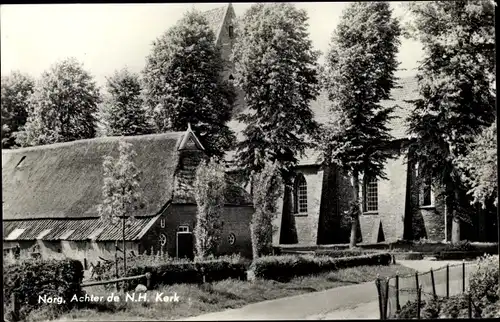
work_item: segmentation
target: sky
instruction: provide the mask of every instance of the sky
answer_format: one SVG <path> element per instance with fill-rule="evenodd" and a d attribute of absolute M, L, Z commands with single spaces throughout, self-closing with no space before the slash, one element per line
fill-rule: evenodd
<path fill-rule="evenodd" d="M 135 72 L 141 72 L 145 65 L 145 60 L 151 49 L 152 42 L 177 22 L 187 10 L 194 8 L 203 11 L 219 7 L 226 3 L 185 3 L 163 4 L 85 4 L 1 5 L 0 11 L 1 55 L 1 76 L 6 75 L 15 70 L 23 72 L 37 78 L 54 63 L 68 57 L 76 57 L 95 78 L 99 86 L 104 86 L 106 78 L 116 70 L 126 67 Z M 309 32 L 314 48 L 326 53 L 332 33 L 338 23 L 343 10 L 348 3 L 344 2 L 295 2 L 296 6 L 307 11 L 309 18 Z M 398 58 L 401 63 L 398 77 L 413 75 L 423 52 L 420 44 L 412 40 L 402 39 Z M 241 16 L 253 3 L 233 3 L 236 15 Z M 391 2 L 395 16 L 405 16 L 399 2 Z"/>

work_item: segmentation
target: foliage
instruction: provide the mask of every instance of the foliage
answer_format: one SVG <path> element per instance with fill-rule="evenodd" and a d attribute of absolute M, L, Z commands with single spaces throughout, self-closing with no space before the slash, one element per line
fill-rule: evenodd
<path fill-rule="evenodd" d="M 184 131 L 190 123 L 209 155 L 221 156 L 234 145 L 235 137 L 226 124 L 230 120 L 235 98 L 234 89 L 223 78 L 222 72 L 224 67 L 219 48 L 216 46 L 214 33 L 209 27 L 205 17 L 195 11 L 190 11 L 181 20 L 153 43 L 153 48 L 147 59 L 144 75 L 145 97 L 154 125 L 155 131 L 159 133 L 169 131 Z"/>
<path fill-rule="evenodd" d="M 43 73 L 40 80 L 36 85 L 29 101 L 29 115 L 23 131 L 17 135 L 16 142 L 23 146 L 29 146 L 49 144 L 60 142 L 65 142 L 96 137 L 96 118 L 97 106 L 100 100 L 99 90 L 91 76 L 75 58 L 69 58 L 51 66 L 49 70 Z"/>
<path fill-rule="evenodd" d="M 390 156 L 383 150 L 392 139 L 387 126 L 394 108 L 383 107 L 379 102 L 389 98 L 390 91 L 394 86 L 396 79 L 394 75 L 398 64 L 396 57 L 399 44 L 400 27 L 397 20 L 392 17 L 389 2 L 357 2 L 349 5 L 344 11 L 340 22 L 333 35 L 329 51 L 327 55 L 324 84 L 331 102 L 330 112 L 332 120 L 328 126 L 324 127 L 318 139 L 326 164 L 334 163 L 353 174 L 356 191 L 350 214 L 352 218 L 351 246 L 356 245 L 357 220 L 360 208 L 358 174 L 364 174 L 365 178 L 385 177 L 384 166 L 386 161 Z"/>
<path fill-rule="evenodd" d="M 295 256 L 291 255 L 275 256 L 267 256 L 258 258 L 253 261 L 250 268 L 256 278 L 268 279 L 285 282 L 295 277 L 318 274 L 324 272 L 357 266 L 374 265 L 389 265 L 391 262 L 391 255 L 387 253 L 381 253 L 377 254 L 367 255 L 352 257 L 334 258 L 326 256 Z"/>
<path fill-rule="evenodd" d="M 276 163 L 273 164 L 267 163 L 260 172 L 252 174 L 253 194 L 253 202 L 255 211 L 252 217 L 251 226 L 252 251 L 254 259 L 266 254 L 272 253 L 272 238 L 276 227 L 273 227 L 273 219 L 276 217 L 278 209 L 277 201 L 281 196 L 283 192 L 282 185 L 282 180 Z"/>
<path fill-rule="evenodd" d="M 469 281 L 470 289 L 475 300 L 481 300 L 484 296 L 491 302 L 499 301 L 499 256 L 486 255 L 478 259 L 477 264 L 477 270 L 472 272 Z"/>
<path fill-rule="evenodd" d="M 494 198 L 494 205 L 497 206 L 498 200 L 497 192 L 498 188 L 497 175 L 497 126 L 495 120 L 491 126 L 483 130 L 474 140 L 471 144 L 467 154 L 456 160 L 457 165 L 462 172 L 462 178 L 471 188 L 468 193 L 474 197 L 473 203 L 479 203 L 485 208 L 488 200 Z"/>
<path fill-rule="evenodd" d="M 242 259 L 236 256 L 230 257 L 224 257 L 192 261 L 186 260 L 170 260 L 158 261 L 153 258 L 156 256 L 143 256 L 133 257 L 127 270 L 126 276 L 133 276 L 142 275 L 148 272 L 151 272 L 151 288 L 156 288 L 161 285 L 184 284 L 182 283 L 193 284 L 203 283 L 203 276 L 205 276 L 205 281 L 209 283 L 231 278 L 246 280 L 246 264 Z M 146 278 L 129 283 L 129 288 L 133 290 L 138 283 L 146 285 Z M 115 272 L 109 271 L 107 278 L 113 278 Z M 122 269 L 119 273 L 123 273 Z"/>
<path fill-rule="evenodd" d="M 264 167 L 266 161 L 277 162 L 281 170 L 287 174 L 296 163 L 298 156 L 311 146 L 310 138 L 318 129 L 309 106 L 318 94 L 317 63 L 318 53 L 313 50 L 312 43 L 307 32 L 307 13 L 303 10 L 299 10 L 291 3 L 268 3 L 266 4 L 254 4 L 244 15 L 236 28 L 237 41 L 233 50 L 233 59 L 235 66 L 235 85 L 242 89 L 249 112 L 238 115 L 238 120 L 246 124 L 243 134 L 243 139 L 238 145 L 237 162 L 244 171 L 243 177 L 248 178 L 252 171 L 260 172 Z"/>
<path fill-rule="evenodd" d="M 410 132 L 416 137 L 413 143 L 411 161 L 418 163 L 423 174 L 432 176 L 435 182 L 445 186 L 450 209 L 454 215 L 452 234 L 452 242 L 460 241 L 458 220 L 461 216 L 461 210 L 457 209 L 462 198 L 458 195 L 458 191 L 464 188 L 455 160 L 460 158 L 468 153 L 468 149 L 475 136 L 494 122 L 496 92 L 494 88 L 495 80 L 495 14 L 494 3 L 487 1 L 449 1 L 415 2 L 407 4 L 413 18 L 409 24 L 408 30 L 412 37 L 420 41 L 424 49 L 424 58 L 418 69 L 418 75 L 420 98 L 413 101 L 415 108 L 408 119 Z"/>
<path fill-rule="evenodd" d="M 222 232 L 222 213 L 225 201 L 224 194 L 226 186 L 225 173 L 223 164 L 213 158 L 207 163 L 200 163 L 196 171 L 196 176 L 194 186 L 195 197 L 198 209 L 196 225 L 194 229 L 196 248 L 196 256 L 203 258 L 215 252 L 220 241 Z"/>
<path fill-rule="evenodd" d="M 118 149 L 119 153 L 118 159 L 111 156 L 106 156 L 103 163 L 104 175 L 104 180 L 102 190 L 103 201 L 99 206 L 99 212 L 103 221 L 109 221 L 115 224 L 121 219 L 126 220 L 133 219 L 133 212 L 139 208 L 144 206 L 141 193 L 139 189 L 140 173 L 133 161 L 136 152 L 132 148 L 132 144 L 124 141 L 120 141 Z"/>
<path fill-rule="evenodd" d="M 150 127 L 147 121 L 146 111 L 142 105 L 141 88 L 141 84 L 139 79 L 139 75 L 131 72 L 126 68 L 114 73 L 111 77 L 107 78 L 107 89 L 109 96 L 105 99 L 104 103 L 101 107 L 100 116 L 100 120 L 103 124 L 105 128 L 105 136 L 124 136 L 150 134 Z"/>
<path fill-rule="evenodd" d="M 468 240 L 462 240 L 459 242 L 454 244 L 450 244 L 446 245 L 445 250 L 452 251 L 472 251 L 476 249 Z"/>
<path fill-rule="evenodd" d="M 39 260 L 21 261 L 18 263 L 4 266 L 3 288 L 4 290 L 4 309 L 6 313 L 12 309 L 11 297 L 14 292 L 17 298 L 20 302 L 21 309 L 20 314 L 22 318 L 38 307 L 51 304 L 39 303 L 39 296 L 56 297 L 62 297 L 66 302 L 61 304 L 55 303 L 51 305 L 69 309 L 75 302 L 70 301 L 75 294 L 80 296 L 81 292 L 80 284 L 83 278 L 83 266 L 80 261 L 67 259 L 65 260 Z"/>
<path fill-rule="evenodd" d="M 19 131 L 24 124 L 26 123 L 28 115 L 28 101 L 33 92 L 35 81 L 29 76 L 16 71 L 6 76 L 1 76 L 1 108 L 2 126 L 1 130 L 2 144 L 2 148 L 8 148 L 15 147 L 15 138 L 13 133 Z"/>
<path fill-rule="evenodd" d="M 360 256 L 372 254 L 377 251 L 370 250 L 352 249 L 346 249 L 344 250 L 317 250 L 315 251 L 315 255 L 320 256 L 326 256 L 334 258 L 347 257 Z"/>

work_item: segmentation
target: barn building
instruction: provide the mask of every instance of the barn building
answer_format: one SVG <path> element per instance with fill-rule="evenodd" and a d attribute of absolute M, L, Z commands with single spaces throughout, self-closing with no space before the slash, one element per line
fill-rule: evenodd
<path fill-rule="evenodd" d="M 61 256 L 94 262 L 101 257 L 108 259 L 113 258 L 115 251 L 115 241 L 122 241 L 121 223 L 111 224 L 100 219 L 97 208 L 102 201 L 103 159 L 108 154 L 117 155 L 119 140 L 130 142 L 137 155 L 134 161 L 141 172 L 140 190 L 143 194 L 144 202 L 141 209 L 134 214 L 135 218 L 126 228 L 125 237 L 128 250 L 138 254 L 163 251 L 172 256 L 193 257 L 193 242 L 192 233 L 196 219 L 196 204 L 192 191 L 195 170 L 204 153 L 203 147 L 189 127 L 188 131 L 128 137 L 107 137 L 12 150 L 2 150 L 2 181 L 4 249 L 19 246 L 23 249 L 37 248 L 44 259 Z M 218 253 L 234 253 L 251 254 L 249 222 L 253 211 L 249 197 L 245 191 L 229 182 L 226 194 L 226 203 L 223 214 L 223 238 Z"/>

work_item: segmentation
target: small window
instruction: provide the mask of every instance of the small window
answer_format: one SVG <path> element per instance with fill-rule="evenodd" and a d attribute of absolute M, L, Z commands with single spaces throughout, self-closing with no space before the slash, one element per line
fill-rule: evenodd
<path fill-rule="evenodd" d="M 178 232 L 189 232 L 190 230 L 189 231 L 189 226 L 185 225 L 181 225 L 180 227 L 179 225 Z"/>
<path fill-rule="evenodd" d="M 303 175 L 299 174 L 296 179 L 295 181 L 295 185 L 294 208 L 294 213 L 297 214 L 307 214 L 307 183 Z"/>
<path fill-rule="evenodd" d="M 165 234 L 160 234 L 160 236 L 159 241 L 161 246 L 165 246 L 167 242 L 167 238 Z"/>
<path fill-rule="evenodd" d="M 232 81 L 234 80 L 234 77 L 231 73 L 228 78 L 231 82 Z"/>
<path fill-rule="evenodd" d="M 228 30 L 229 36 L 229 38 L 233 39 L 234 35 L 234 28 L 233 26 L 229 26 Z"/>
<path fill-rule="evenodd" d="M 432 206 L 433 204 L 432 182 L 432 180 L 430 176 L 428 176 L 423 180 L 421 188 L 421 206 Z"/>
<path fill-rule="evenodd" d="M 374 212 L 378 211 L 378 185 L 376 177 L 375 179 L 371 178 L 369 179 L 365 179 L 364 184 L 364 192 L 363 197 L 364 195 L 364 200 L 363 204 L 364 212 Z"/>
<path fill-rule="evenodd" d="M 165 219 L 163 218 L 161 218 L 160 222 L 160 226 L 161 228 L 165 228 Z"/>
<path fill-rule="evenodd" d="M 236 237 L 234 233 L 230 233 L 232 234 L 229 234 L 228 239 L 228 241 L 230 245 L 234 245 L 236 240 Z"/>
<path fill-rule="evenodd" d="M 16 166 L 16 168 L 20 168 L 21 166 L 21 165 L 26 158 L 26 156 L 23 156 L 20 160 Z"/>

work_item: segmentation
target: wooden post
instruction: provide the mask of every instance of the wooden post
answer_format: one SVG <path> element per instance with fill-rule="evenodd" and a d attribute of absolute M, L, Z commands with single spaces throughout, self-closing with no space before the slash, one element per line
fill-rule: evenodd
<path fill-rule="evenodd" d="M 147 272 L 149 273 L 146 273 L 146 280 L 147 278 L 146 286 L 149 291 L 151 288 L 151 273 Z"/>
<path fill-rule="evenodd" d="M 447 264 L 446 269 L 446 297 L 449 298 L 449 264 Z"/>
<path fill-rule="evenodd" d="M 117 279 L 119 278 L 118 263 L 118 242 L 116 239 L 115 244 L 115 278 Z M 117 291 L 119 290 L 119 283 L 117 282 L 115 286 Z"/>
<path fill-rule="evenodd" d="M 471 294 L 472 293 L 468 292 L 468 318 L 471 319 L 472 317 L 472 303 Z"/>
<path fill-rule="evenodd" d="M 417 317 L 418 321 L 420 319 L 421 303 L 421 287 L 420 285 L 417 289 Z"/>
<path fill-rule="evenodd" d="M 431 277 L 432 287 L 433 295 L 434 299 L 437 299 L 437 297 L 435 285 L 435 281 L 433 269 L 431 267 L 430 273 Z"/>
<path fill-rule="evenodd" d="M 389 277 L 386 277 L 385 285 L 384 302 L 384 320 L 387 320 L 388 318 L 388 311 L 387 313 L 388 304 L 389 286 Z"/>
<path fill-rule="evenodd" d="M 415 277 L 416 287 L 417 291 L 419 287 L 419 283 L 418 272 L 415 272 Z"/>
<path fill-rule="evenodd" d="M 463 260 L 462 267 L 462 288 L 464 294 L 465 292 L 465 260 Z"/>
<path fill-rule="evenodd" d="M 84 269 L 87 270 L 88 270 L 88 265 L 87 258 L 84 258 Z"/>
<path fill-rule="evenodd" d="M 376 278 L 375 282 L 377 289 L 378 295 L 379 309 L 380 319 L 383 320 L 384 318 L 383 309 L 382 300 L 382 296 L 380 286 L 380 280 L 378 276 L 377 275 L 377 280 Z"/>
<path fill-rule="evenodd" d="M 14 291 L 11 296 L 13 308 L 12 315 L 13 321 L 19 321 L 20 319 L 20 303 Z"/>
<path fill-rule="evenodd" d="M 396 310 L 399 311 L 400 311 L 401 308 L 400 307 L 399 290 L 399 276 L 397 271 L 396 275 L 395 280 L 396 278 Z"/>

